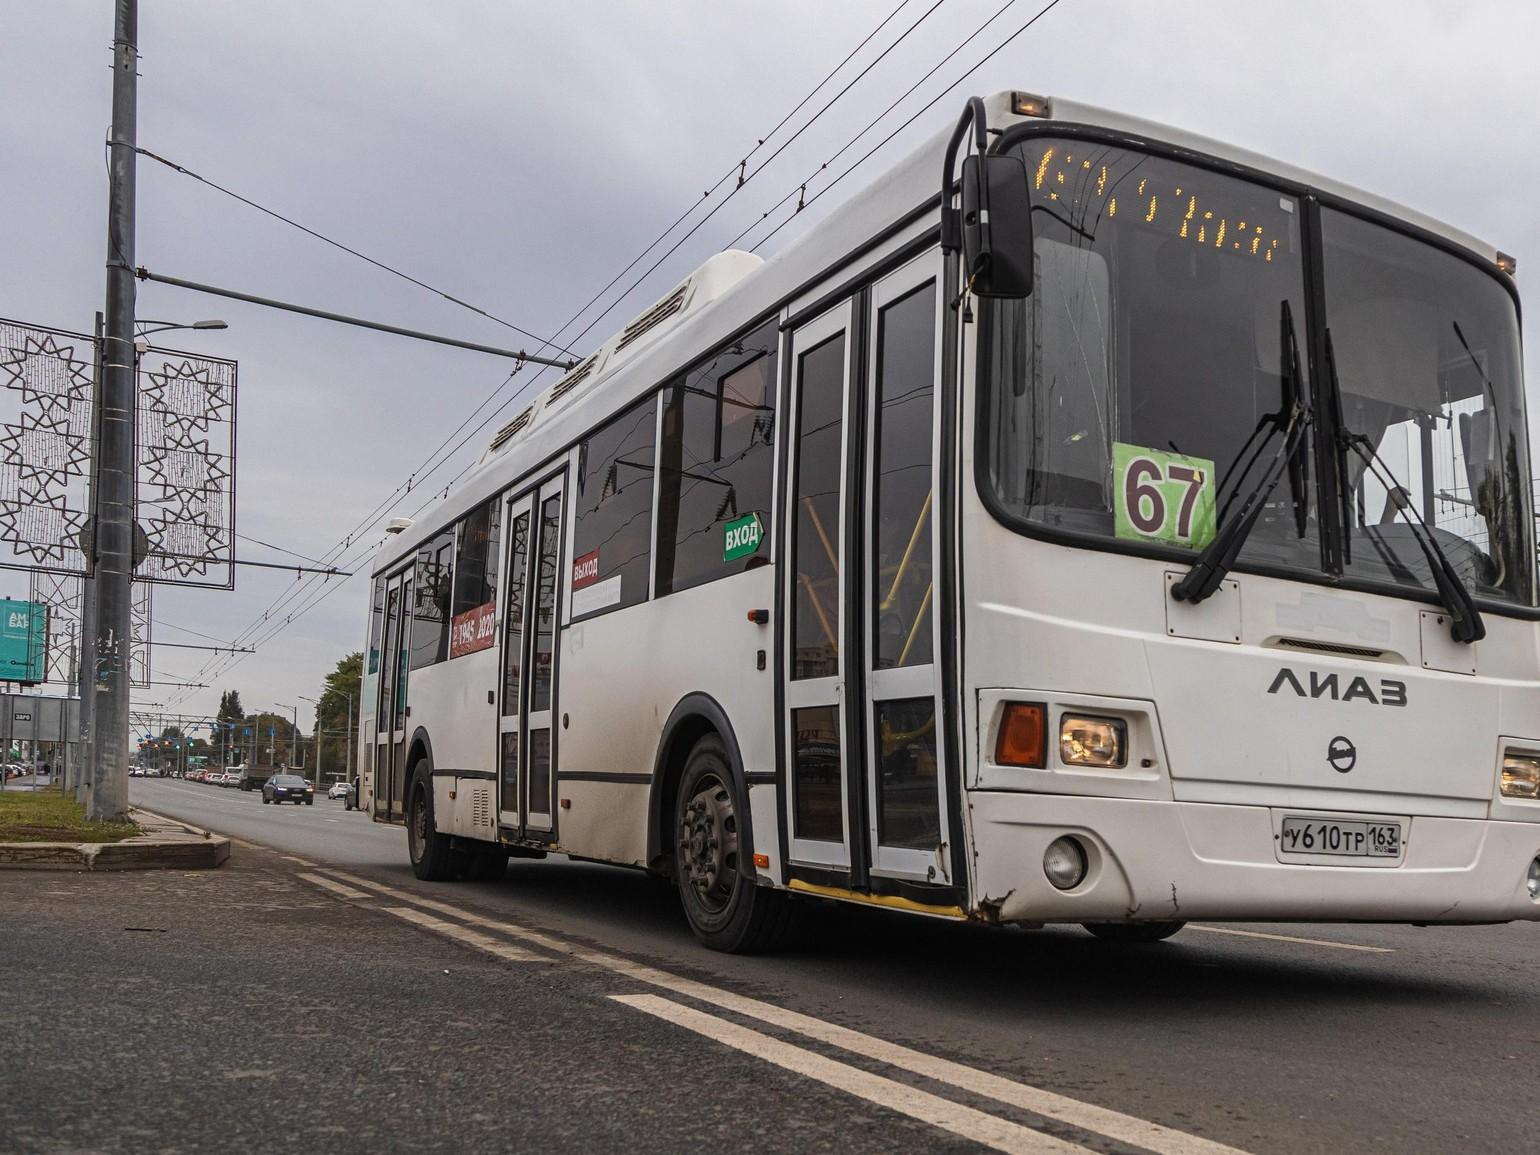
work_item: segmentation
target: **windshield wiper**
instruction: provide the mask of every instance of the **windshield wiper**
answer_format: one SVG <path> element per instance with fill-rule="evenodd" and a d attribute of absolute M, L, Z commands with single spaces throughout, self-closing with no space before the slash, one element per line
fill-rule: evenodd
<path fill-rule="evenodd" d="M 1265 419 L 1253 436 L 1266 427 L 1266 431 L 1240 475 L 1244 481 L 1265 445 L 1280 431 L 1285 435 L 1282 444 L 1233 517 L 1226 519 L 1185 576 L 1172 586 L 1171 595 L 1176 601 L 1201 602 L 1218 590 L 1274 490 L 1288 471 L 1295 486 L 1296 522 L 1302 537 L 1304 530 L 1303 467 L 1296 471 L 1295 465 L 1311 416 L 1304 394 L 1297 342 L 1290 304 L 1286 299 L 1281 302 L 1280 319 L 1285 392 L 1284 403 L 1277 414 Z M 1251 446 L 1249 439 L 1236 460 Z"/>
<path fill-rule="evenodd" d="M 1486 635 L 1484 623 L 1470 591 L 1459 576 L 1413 501 L 1407 500 L 1394 503 L 1407 516 L 1407 524 L 1426 559 L 1441 602 L 1451 617 L 1451 633 L 1455 640 L 1474 644 Z M 1378 453 L 1372 441 L 1366 435 L 1350 432 L 1340 419 L 1337 423 L 1337 438 L 1340 450 L 1352 450 L 1388 493 L 1409 493 Z M 1330 328 L 1325 333 L 1327 365 L 1331 388 L 1340 408 L 1340 388 Z M 1352 522 L 1344 519 L 1343 535 L 1350 538 Z M 1346 472 L 1344 468 L 1341 472 L 1345 482 Z"/>

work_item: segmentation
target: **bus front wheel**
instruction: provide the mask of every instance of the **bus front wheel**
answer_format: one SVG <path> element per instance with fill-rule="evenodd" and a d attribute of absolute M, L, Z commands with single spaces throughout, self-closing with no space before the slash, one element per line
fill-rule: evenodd
<path fill-rule="evenodd" d="M 751 875 L 740 870 L 742 808 L 734 788 L 735 781 L 724 745 L 714 734 L 702 738 L 691 751 L 680 780 L 674 812 L 674 870 L 682 905 L 694 935 L 707 947 L 725 952 L 750 953 L 773 949 L 786 934 L 790 903 L 784 893 L 756 884 Z"/>
<path fill-rule="evenodd" d="M 1176 934 L 1186 925 L 1184 921 L 1165 921 L 1161 922 L 1115 923 L 1083 923 L 1084 928 L 1093 935 L 1106 941 L 1125 944 L 1153 943 L 1167 939 Z"/>
<path fill-rule="evenodd" d="M 409 855 L 414 874 L 419 880 L 442 881 L 454 878 L 457 872 L 457 865 L 449 836 L 437 832 L 433 812 L 430 763 L 424 758 L 415 765 L 409 791 L 406 819 Z"/>

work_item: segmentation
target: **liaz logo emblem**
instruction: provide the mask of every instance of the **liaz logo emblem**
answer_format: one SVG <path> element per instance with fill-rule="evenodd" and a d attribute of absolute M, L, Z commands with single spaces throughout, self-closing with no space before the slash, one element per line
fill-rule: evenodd
<path fill-rule="evenodd" d="M 1315 671 L 1307 671 L 1308 691 L 1305 682 L 1289 667 L 1281 667 L 1268 689 L 1268 694 L 1278 694 L 1287 689 L 1298 697 L 1316 699 L 1324 698 L 1334 701 L 1362 701 L 1375 705 L 1403 707 L 1408 703 L 1405 682 L 1389 679 L 1379 679 L 1377 690 L 1363 676 L 1355 676 L 1348 680 L 1335 673 L 1321 674 Z"/>

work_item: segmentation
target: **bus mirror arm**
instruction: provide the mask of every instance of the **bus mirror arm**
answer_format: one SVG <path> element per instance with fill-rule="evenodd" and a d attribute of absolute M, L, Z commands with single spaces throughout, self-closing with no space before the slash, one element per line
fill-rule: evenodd
<path fill-rule="evenodd" d="M 1030 192 L 1025 166 L 1020 156 L 988 152 L 988 129 L 983 101 L 972 96 L 948 143 L 944 158 L 941 197 L 941 242 L 944 253 L 962 252 L 964 297 L 969 291 L 981 297 L 1024 298 L 1030 295 L 1033 269 L 1033 253 Z M 957 157 L 971 126 L 974 150 L 962 159 L 959 207 L 952 206 Z"/>

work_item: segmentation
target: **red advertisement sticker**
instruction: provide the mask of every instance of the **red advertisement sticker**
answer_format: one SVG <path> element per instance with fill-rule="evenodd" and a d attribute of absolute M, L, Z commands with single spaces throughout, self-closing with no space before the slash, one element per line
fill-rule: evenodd
<path fill-rule="evenodd" d="M 575 558 L 573 562 L 572 575 L 572 588 L 576 590 L 593 584 L 599 579 L 599 553 L 597 549 L 591 552 Z"/>
<path fill-rule="evenodd" d="M 496 640 L 495 627 L 495 603 L 489 602 L 454 617 L 451 623 L 451 631 L 449 657 L 454 658 L 491 647 Z"/>

